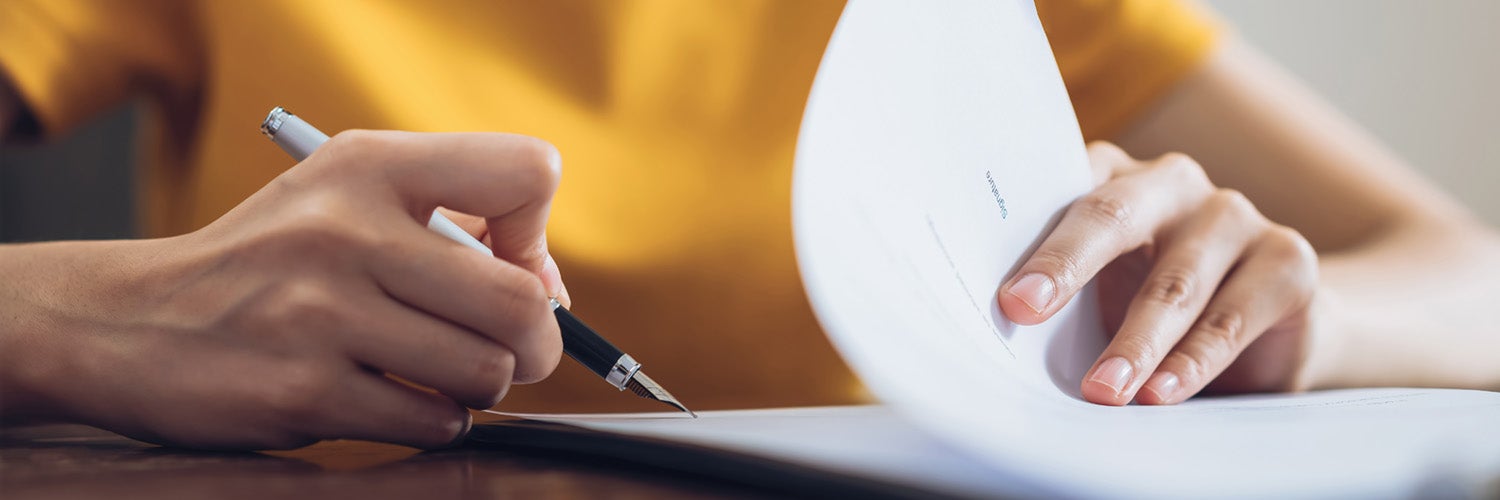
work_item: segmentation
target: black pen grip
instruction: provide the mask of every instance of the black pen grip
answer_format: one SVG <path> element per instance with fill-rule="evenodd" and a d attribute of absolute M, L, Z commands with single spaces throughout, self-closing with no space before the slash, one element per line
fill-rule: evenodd
<path fill-rule="evenodd" d="M 601 377 L 606 377 L 624 353 L 598 334 L 563 307 L 559 306 L 553 309 L 560 328 L 565 353 Z"/>

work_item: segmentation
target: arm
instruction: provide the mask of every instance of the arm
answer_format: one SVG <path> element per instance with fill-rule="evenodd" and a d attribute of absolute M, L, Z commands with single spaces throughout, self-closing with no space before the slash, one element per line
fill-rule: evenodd
<path fill-rule="evenodd" d="M 560 170 L 556 150 L 541 140 L 506 134 L 423 134 L 355 131 L 340 134 L 212 224 L 189 234 L 165 239 L 0 245 L 0 398 L 0 419 L 37 418 L 85 423 L 147 441 L 205 448 L 291 448 L 323 439 L 355 438 L 437 448 L 464 436 L 470 419 L 463 407 L 486 408 L 498 403 L 510 384 L 539 381 L 555 368 L 563 348 L 547 297 L 562 293 L 561 277 L 543 249 L 542 234 Z M 424 228 L 438 204 L 473 215 L 488 227 L 493 257 L 484 256 Z"/>
<path fill-rule="evenodd" d="M 1313 339 L 1305 374 L 1307 387 L 1402 385 L 1500 388 L 1500 337 L 1492 320 L 1494 303 L 1500 296 L 1500 240 L 1493 229 L 1480 222 L 1281 69 L 1242 43 L 1230 42 L 1117 139 L 1123 148 L 1140 157 L 1180 150 L 1198 161 L 1215 184 L 1241 191 L 1270 219 L 1299 230 L 1320 253 L 1318 301 L 1324 305 L 1318 319 L 1326 328 Z"/>

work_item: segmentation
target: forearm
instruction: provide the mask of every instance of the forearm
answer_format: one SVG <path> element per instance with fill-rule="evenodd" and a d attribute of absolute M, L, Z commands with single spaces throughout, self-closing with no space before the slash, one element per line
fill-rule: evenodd
<path fill-rule="evenodd" d="M 53 418 L 58 416 L 44 386 L 46 380 L 66 379 L 69 365 L 51 362 L 58 343 L 65 343 L 67 339 L 58 335 L 57 292 L 52 286 L 56 281 L 39 280 L 36 271 L 51 267 L 45 264 L 49 258 L 67 260 L 77 249 L 66 243 L 0 245 L 0 274 L 7 277 L 0 285 L 0 313 L 5 319 L 0 325 L 0 417 L 7 419 Z M 54 276 L 57 281 L 66 280 L 65 276 Z"/>
<path fill-rule="evenodd" d="M 1403 225 L 1430 218 L 1453 219 L 1467 217 L 1467 211 L 1358 126 L 1270 60 L 1239 40 L 1228 40 L 1205 65 L 1179 83 L 1167 96 L 1116 139 L 1123 148 L 1139 157 L 1152 157 L 1171 151 L 1183 152 L 1200 162 L 1216 185 L 1241 191 L 1269 218 L 1298 230 L 1322 253 L 1352 250 Z"/>
<path fill-rule="evenodd" d="M 1322 280 L 1329 304 L 1322 335 L 1310 358 L 1308 382 L 1315 388 L 1366 386 L 1437 386 L 1500 390 L 1500 363 L 1496 363 L 1496 353 L 1500 353 L 1500 332 L 1495 321 L 1496 299 L 1500 297 L 1500 239 L 1492 229 L 1471 221 L 1431 221 L 1404 225 L 1358 249 L 1322 256 Z"/>
<path fill-rule="evenodd" d="M 122 325 L 133 322 L 128 312 L 132 302 L 146 296 L 133 288 L 142 282 L 129 274 L 142 268 L 144 263 L 130 250 L 147 246 L 152 240 L 132 241 L 79 241 L 0 245 L 0 287 L 0 376 L 0 418 L 69 418 L 70 412 L 60 404 L 59 395 L 72 384 L 86 377 L 84 371 L 100 367 L 103 360 L 86 347 L 99 344 L 85 341 L 118 332 Z"/>

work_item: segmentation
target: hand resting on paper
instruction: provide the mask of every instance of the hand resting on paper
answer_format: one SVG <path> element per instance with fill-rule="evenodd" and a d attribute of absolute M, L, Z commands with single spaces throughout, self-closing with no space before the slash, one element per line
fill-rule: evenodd
<path fill-rule="evenodd" d="M 1317 255 L 1298 232 L 1267 220 L 1241 193 L 1215 187 L 1195 160 L 1176 153 L 1145 161 L 1134 159 L 1111 143 L 1095 143 L 1088 148 L 1097 188 L 1071 205 L 1057 226 L 1000 292 L 999 302 L 1007 317 L 1021 324 L 1039 324 L 1063 307 L 1085 284 L 1097 277 L 1101 308 L 1113 340 L 1083 379 L 1082 394 L 1090 402 L 1110 405 L 1178 403 L 1207 387 L 1230 392 L 1290 390 L 1306 388 L 1299 376 L 1310 341 L 1314 292 L 1318 285 Z"/>
<path fill-rule="evenodd" d="M 561 359 L 561 340 L 546 297 L 563 293 L 561 278 L 545 247 L 543 232 L 559 171 L 557 151 L 543 141 L 507 134 L 426 134 L 358 131 L 339 134 L 299 165 L 285 172 L 217 221 L 191 234 L 155 240 L 39 243 L 4 247 L 0 305 L 8 326 L 0 331 L 4 416 L 82 422 L 151 442 L 202 448 L 256 449 L 300 447 L 321 439 L 356 438 L 427 447 L 445 446 L 465 434 L 470 418 L 464 407 L 486 408 L 501 400 L 510 384 L 534 382 L 546 377 Z M 496 258 L 486 257 L 423 227 L 437 205 L 484 217 L 452 215 L 494 248 Z M 388 374 L 437 391 L 419 390 Z"/>
<path fill-rule="evenodd" d="M 1075 204 L 1043 246 L 999 292 L 1001 307 L 1010 319 L 1027 325 L 1047 320 L 1089 280 L 1097 276 L 1103 310 L 1115 339 L 1083 380 L 1082 395 L 1089 401 L 1111 405 L 1177 403 L 1203 390 L 1229 392 L 1302 390 L 1380 386 L 1500 389 L 1493 305 L 1500 294 L 1500 233 L 1429 182 L 1252 47 L 1232 40 L 1115 138 L 1124 150 L 1152 160 L 1137 161 L 1113 146 L 1098 144 L 1091 151 L 1099 186 Z M 1126 365 L 1108 361 L 1120 355 Z"/>

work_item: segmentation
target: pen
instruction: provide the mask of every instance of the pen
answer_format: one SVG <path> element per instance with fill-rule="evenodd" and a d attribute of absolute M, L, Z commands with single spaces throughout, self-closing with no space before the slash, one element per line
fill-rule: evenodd
<path fill-rule="evenodd" d="M 641 371 L 641 364 L 609 342 L 559 304 L 553 297 L 550 304 L 560 327 L 565 353 L 601 377 L 612 386 L 621 391 L 628 389 L 640 397 L 663 402 L 696 418 L 696 414 L 687 408 L 663 388 Z M 330 137 L 281 107 L 274 107 L 259 127 L 262 132 L 297 161 L 302 161 Z M 444 236 L 488 255 L 492 255 L 492 250 L 435 210 L 427 224 L 430 229 Z"/>

